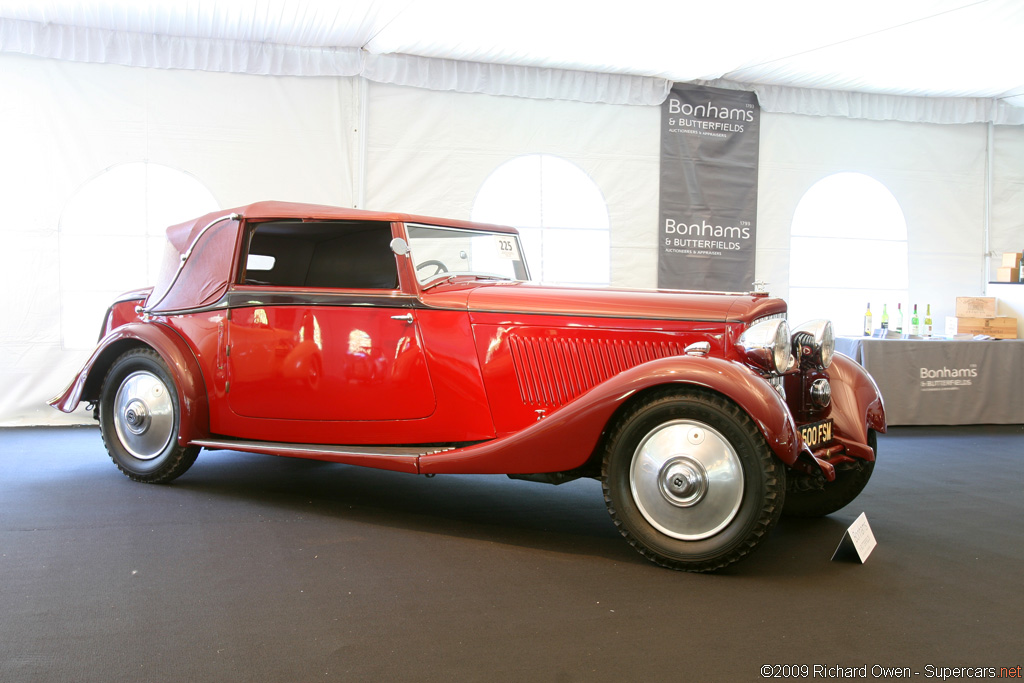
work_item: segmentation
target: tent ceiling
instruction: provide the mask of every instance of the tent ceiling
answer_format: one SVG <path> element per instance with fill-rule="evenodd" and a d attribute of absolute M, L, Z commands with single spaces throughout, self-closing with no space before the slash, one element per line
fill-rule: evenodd
<path fill-rule="evenodd" d="M 1018 42 L 1024 34 L 1024 2 L 1017 0 L 864 0 L 856 3 L 828 3 L 817 0 L 736 0 L 726 3 L 689 0 L 636 0 L 627 4 L 588 0 L 521 0 L 515 3 L 492 3 L 479 0 L 99 0 L 0 0 L 0 20 L 123 33 L 268 44 L 310 50 L 359 49 L 371 55 L 402 54 L 451 60 L 654 77 L 683 82 L 723 79 L 740 83 L 895 95 L 992 98 L 1024 106 L 1024 70 Z"/>

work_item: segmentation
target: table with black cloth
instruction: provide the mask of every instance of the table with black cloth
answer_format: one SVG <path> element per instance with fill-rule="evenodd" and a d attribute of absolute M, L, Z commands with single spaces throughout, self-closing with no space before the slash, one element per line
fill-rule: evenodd
<path fill-rule="evenodd" d="M 889 425 L 1024 424 L 1024 340 L 883 339 L 868 337 L 836 337 L 836 350 L 852 358 L 866 368 L 876 381 L 882 393 Z"/>

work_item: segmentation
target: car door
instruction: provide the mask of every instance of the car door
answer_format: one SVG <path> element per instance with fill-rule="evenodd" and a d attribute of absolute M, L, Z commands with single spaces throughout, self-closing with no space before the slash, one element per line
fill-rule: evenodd
<path fill-rule="evenodd" d="M 229 317 L 227 358 L 228 382 L 227 400 L 233 414 L 248 418 L 318 421 L 408 420 L 432 415 L 436 403 L 416 318 L 415 298 L 399 292 L 395 256 L 390 249 L 391 231 L 390 223 L 325 221 L 315 222 L 277 221 L 260 224 L 251 231 L 248 266 L 240 285 L 235 288 Z"/>

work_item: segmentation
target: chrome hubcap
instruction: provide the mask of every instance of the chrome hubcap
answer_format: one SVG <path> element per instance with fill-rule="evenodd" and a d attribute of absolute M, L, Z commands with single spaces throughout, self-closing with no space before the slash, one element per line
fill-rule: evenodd
<path fill-rule="evenodd" d="M 742 466 L 734 448 L 721 434 L 706 424 L 691 420 L 676 420 L 659 425 L 642 439 L 634 454 L 630 471 L 630 483 L 633 499 L 642 515 L 659 531 L 673 538 L 691 541 L 707 538 L 719 532 L 730 523 L 738 511 L 744 490 Z"/>
<path fill-rule="evenodd" d="M 126 408 L 124 416 L 126 428 L 134 434 L 140 434 L 144 432 L 147 427 L 150 420 L 147 409 L 145 404 L 134 398 Z"/>
<path fill-rule="evenodd" d="M 149 460 L 161 454 L 173 436 L 174 424 L 174 409 L 171 393 L 161 379 L 148 371 L 138 371 L 129 375 L 122 383 L 114 399 L 113 414 L 114 427 L 121 445 L 135 458 Z"/>
<path fill-rule="evenodd" d="M 680 507 L 688 507 L 699 503 L 707 491 L 707 475 L 700 463 L 685 456 L 669 459 L 663 466 L 659 475 L 659 484 L 663 495 L 670 504 Z"/>

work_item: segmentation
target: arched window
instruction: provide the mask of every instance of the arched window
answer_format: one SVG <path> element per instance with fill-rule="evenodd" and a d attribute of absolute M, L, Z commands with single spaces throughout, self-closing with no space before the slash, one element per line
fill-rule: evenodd
<path fill-rule="evenodd" d="M 907 309 L 908 275 L 907 227 L 904 215 L 895 197 L 882 183 L 864 174 L 843 171 L 816 182 L 806 193 L 795 210 L 791 231 L 789 321 L 793 326 L 814 318 L 830 318 L 838 334 L 862 334 L 865 308 L 870 301 L 875 329 L 880 326 L 883 303 L 887 304 L 891 329 L 895 329 L 897 304 L 904 303 L 904 330 L 909 327 L 910 313 Z"/>
<path fill-rule="evenodd" d="M 154 284 L 164 249 L 166 227 L 218 209 L 219 205 L 207 188 L 194 177 L 182 171 L 155 163 L 133 162 L 113 166 L 82 185 L 63 208 L 58 229 L 60 274 L 62 344 L 66 348 L 89 348 L 95 344 L 104 312 L 115 297 L 126 291 Z"/>
<path fill-rule="evenodd" d="M 554 155 L 532 154 L 515 158 L 499 166 L 482 185 L 475 200 L 472 215 L 474 221 L 512 225 L 520 230 L 532 278 L 536 281 L 548 283 L 606 285 L 610 279 L 610 247 L 608 210 L 600 190 L 591 178 L 575 164 Z"/>

